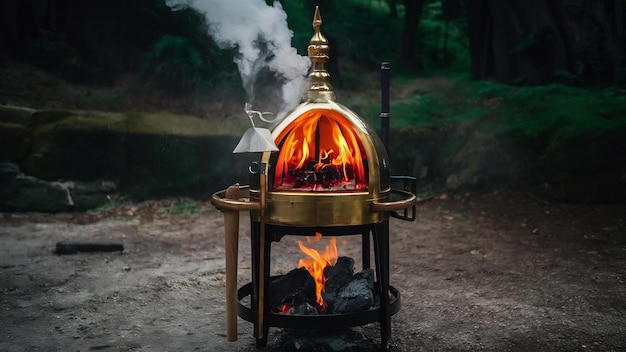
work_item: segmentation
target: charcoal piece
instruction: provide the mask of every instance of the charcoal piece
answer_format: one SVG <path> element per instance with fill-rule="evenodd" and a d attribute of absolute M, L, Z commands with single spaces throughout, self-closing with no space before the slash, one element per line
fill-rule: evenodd
<path fill-rule="evenodd" d="M 354 275 L 353 279 L 364 279 L 368 282 L 368 286 L 373 292 L 374 288 L 375 280 L 374 270 L 370 268 L 367 268 L 362 271 Z"/>
<path fill-rule="evenodd" d="M 71 240 L 64 240 L 56 243 L 56 254 L 73 254 L 79 252 L 93 252 L 100 251 L 104 252 L 123 251 L 124 249 L 123 241 L 119 239 L 75 239 Z"/>
<path fill-rule="evenodd" d="M 315 299 L 308 297 L 302 292 L 298 291 L 293 293 L 289 296 L 284 298 L 278 305 L 272 305 L 272 310 L 276 313 L 282 312 L 284 314 L 312 315 L 314 313 L 308 312 L 310 306 L 317 314 L 317 310 L 308 302 L 314 303 Z M 288 308 L 286 312 L 285 307 Z"/>
<path fill-rule="evenodd" d="M 333 312 L 333 305 L 339 290 L 340 289 L 351 281 L 354 271 L 354 259 L 343 256 L 338 258 L 336 264 L 333 266 L 329 266 L 324 269 L 324 275 L 326 279 L 324 286 L 324 291 L 322 295 L 324 302 L 327 306 L 327 312 Z"/>
<path fill-rule="evenodd" d="M 303 303 L 295 306 L 294 306 L 285 314 L 292 315 L 319 315 L 319 313 L 315 307 L 306 302 Z"/>
<path fill-rule="evenodd" d="M 308 271 L 304 268 L 298 268 L 292 270 L 288 273 L 270 282 L 270 306 L 272 309 L 276 309 L 281 305 L 287 303 L 299 303 L 300 300 L 306 301 L 311 300 L 315 301 L 315 281 Z"/>
<path fill-rule="evenodd" d="M 374 303 L 374 299 L 373 294 L 369 287 L 368 281 L 365 279 L 357 279 L 352 281 L 340 289 L 335 300 L 333 309 L 335 313 L 343 313 L 341 314 L 361 312 L 370 308 Z"/>

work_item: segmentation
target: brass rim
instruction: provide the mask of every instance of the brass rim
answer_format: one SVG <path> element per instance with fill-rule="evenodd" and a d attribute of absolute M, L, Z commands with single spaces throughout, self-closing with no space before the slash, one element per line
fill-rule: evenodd
<path fill-rule="evenodd" d="M 252 201 L 248 198 L 231 199 L 225 198 L 225 194 L 226 190 L 221 190 L 213 194 L 211 198 L 211 203 L 217 208 L 223 210 L 237 210 L 241 211 L 245 210 L 250 211 L 256 210 L 260 210 L 261 206 L 261 203 L 256 201 Z M 249 186 L 240 186 L 240 189 L 245 189 L 249 188 Z"/>
<path fill-rule="evenodd" d="M 372 211 L 377 212 L 395 211 L 409 208 L 413 206 L 417 203 L 417 197 L 413 194 L 409 192 L 400 190 L 393 190 L 392 188 L 391 192 L 399 195 L 404 198 L 397 201 L 385 202 L 372 202 Z"/>

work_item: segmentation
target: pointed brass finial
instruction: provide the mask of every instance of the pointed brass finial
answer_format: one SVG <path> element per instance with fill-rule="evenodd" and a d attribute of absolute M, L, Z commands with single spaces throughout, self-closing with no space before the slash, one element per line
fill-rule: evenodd
<path fill-rule="evenodd" d="M 319 7 L 316 5 L 315 13 L 312 25 L 313 25 L 314 33 L 310 41 L 308 48 L 308 55 L 313 63 L 313 70 L 310 76 L 311 79 L 308 94 L 308 100 L 313 102 L 328 101 L 335 101 L 335 96 L 330 83 L 330 76 L 325 67 L 325 65 L 329 58 L 329 49 L 328 40 L 321 34 L 320 29 L 322 24 L 322 20 L 319 11 Z"/>

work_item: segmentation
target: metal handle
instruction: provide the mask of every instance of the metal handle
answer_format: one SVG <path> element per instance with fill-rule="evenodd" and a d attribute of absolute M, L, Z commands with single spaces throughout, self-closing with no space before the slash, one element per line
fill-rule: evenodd
<path fill-rule="evenodd" d="M 398 181 L 403 181 L 403 186 L 402 190 L 410 193 L 414 195 L 416 194 L 417 182 L 416 177 L 410 176 L 390 176 L 391 182 Z M 409 215 L 409 207 L 403 209 L 403 215 L 396 212 L 392 212 L 390 215 L 395 218 L 408 221 L 414 221 L 416 218 L 416 202 L 411 205 L 411 215 Z"/>
<path fill-rule="evenodd" d="M 396 210 L 400 210 L 408 208 L 412 206 L 414 207 L 417 201 L 417 197 L 413 194 L 405 191 L 397 190 L 391 190 L 391 193 L 398 194 L 404 197 L 403 199 L 397 201 L 383 202 L 374 202 L 371 207 L 372 211 L 379 212 L 391 212 L 392 217 Z"/>

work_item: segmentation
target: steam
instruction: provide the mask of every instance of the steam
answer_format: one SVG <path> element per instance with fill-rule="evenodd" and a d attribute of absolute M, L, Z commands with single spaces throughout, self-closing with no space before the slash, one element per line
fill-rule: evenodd
<path fill-rule="evenodd" d="M 264 0 L 167 0 L 166 4 L 174 10 L 178 10 L 189 7 L 204 15 L 208 25 L 208 32 L 222 49 L 235 49 L 239 52 L 234 59 L 239 71 L 248 101 L 254 105 L 261 104 L 278 104 L 270 110 L 279 111 L 279 118 L 294 108 L 300 101 L 307 87 L 307 74 L 311 64 L 309 58 L 298 54 L 295 48 L 291 47 L 292 32 L 287 26 L 287 15 L 278 1 L 274 1 L 273 6 L 268 6 Z"/>

